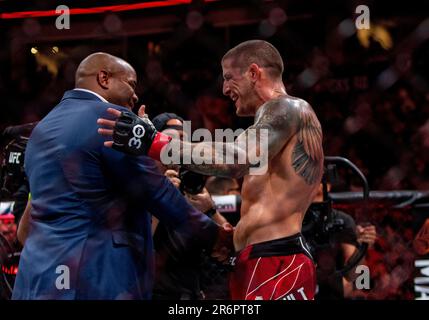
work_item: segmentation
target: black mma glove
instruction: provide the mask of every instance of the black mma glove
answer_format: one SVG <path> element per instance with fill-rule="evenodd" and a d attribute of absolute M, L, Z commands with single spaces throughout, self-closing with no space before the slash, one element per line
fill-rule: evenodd
<path fill-rule="evenodd" d="M 171 141 L 171 137 L 157 131 L 151 121 L 146 117 L 141 118 L 129 111 L 123 111 L 116 121 L 113 134 L 113 149 L 129 154 L 138 155 L 147 155 L 159 161 L 162 148 Z"/>

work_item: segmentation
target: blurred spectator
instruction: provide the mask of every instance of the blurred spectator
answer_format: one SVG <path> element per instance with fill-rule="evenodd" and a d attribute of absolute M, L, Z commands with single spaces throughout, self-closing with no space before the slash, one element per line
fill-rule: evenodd
<path fill-rule="evenodd" d="M 156 259 L 156 271 L 153 295 L 153 300 L 197 300 L 204 299 L 205 297 L 200 285 L 200 275 L 202 271 L 202 261 L 211 260 L 211 257 L 203 252 L 194 252 L 181 247 L 180 241 L 175 236 L 174 230 L 162 224 L 159 224 L 157 219 L 153 216 L 152 227 Z M 153 123 L 156 129 L 172 136 L 179 137 L 183 137 L 183 119 L 173 113 L 163 113 L 153 118 Z M 196 195 L 184 194 L 190 204 L 199 210 L 211 216 L 218 224 L 222 224 L 227 221 L 214 209 L 214 203 L 206 189 Z M 175 186 L 179 189 L 181 183 L 179 176 L 179 167 L 174 165 L 165 166 L 158 161 L 158 166 L 162 172 L 166 175 Z"/>
<path fill-rule="evenodd" d="M 204 94 L 199 96 L 196 100 L 196 109 L 199 113 L 191 112 L 197 116 L 191 117 L 192 123 L 196 123 L 198 127 L 203 127 L 209 130 L 213 135 L 216 129 L 221 129 L 232 128 L 233 126 L 232 119 L 233 121 L 233 113 L 230 109 L 230 103 L 223 98 L 210 94 Z"/>
<path fill-rule="evenodd" d="M 229 285 L 228 281 L 229 277 L 230 267 L 219 263 L 215 260 L 206 258 L 203 262 L 203 266 L 200 280 L 201 282 L 201 287 L 206 299 L 213 300 L 224 300 L 229 299 Z M 225 177 L 213 177 L 208 178 L 206 182 L 206 187 L 212 196 L 239 195 L 241 194 L 241 188 L 237 179 Z"/>
<path fill-rule="evenodd" d="M 207 189 L 211 195 L 240 195 L 240 185 L 237 179 L 225 177 L 209 177 L 206 182 L 206 187 Z"/>
<path fill-rule="evenodd" d="M 429 218 L 427 219 L 426 219 L 418 233 L 413 241 L 413 247 L 416 253 L 421 256 L 428 255 L 429 253 Z"/>
<path fill-rule="evenodd" d="M 363 243 L 367 243 L 371 247 L 374 243 L 377 237 L 375 226 L 368 224 L 366 226 L 356 225 L 354 219 L 348 214 L 340 210 L 332 209 L 332 218 L 336 221 L 342 221 L 342 229 L 336 230 L 330 235 L 328 243 L 320 243 L 313 241 L 315 260 L 317 267 L 317 280 L 318 288 L 315 300 L 336 300 L 350 297 L 353 289 L 353 282 L 357 279 L 356 267 L 365 263 L 365 256 L 348 272 L 343 277 L 335 271 L 345 268 L 344 267 L 357 251 L 358 247 Z M 314 203 L 323 203 L 323 185 L 321 184 L 318 192 L 315 197 Z M 312 239 L 313 234 L 316 230 L 309 229 L 304 235 L 308 240 Z M 328 193 L 331 186 L 328 183 Z"/>

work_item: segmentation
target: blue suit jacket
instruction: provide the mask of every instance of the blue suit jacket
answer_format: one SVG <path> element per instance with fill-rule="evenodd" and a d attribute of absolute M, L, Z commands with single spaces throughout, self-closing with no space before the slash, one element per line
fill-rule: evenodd
<path fill-rule="evenodd" d="M 178 240 L 182 246 L 199 248 L 212 246 L 219 227 L 208 218 L 192 208 L 172 184 L 158 172 L 154 162 L 147 157 L 129 156 L 103 146 L 104 138 L 97 133 L 97 118 L 108 116 L 106 109 L 111 106 L 122 111 L 126 109 L 102 101 L 91 93 L 73 90 L 66 93 L 61 101 L 34 129 L 27 146 L 25 158 L 25 165 L 32 195 L 32 209 L 29 235 L 22 253 L 13 294 L 13 299 L 147 299 L 151 297 L 153 277 L 153 250 L 150 211 L 164 223 L 174 226 Z"/>

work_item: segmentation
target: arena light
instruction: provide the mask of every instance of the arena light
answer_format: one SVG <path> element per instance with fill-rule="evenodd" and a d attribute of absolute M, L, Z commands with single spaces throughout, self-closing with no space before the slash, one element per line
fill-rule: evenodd
<path fill-rule="evenodd" d="M 18 271 L 18 267 L 17 266 L 13 266 L 7 267 L 3 265 L 2 264 L 1 269 L 4 274 L 11 275 L 17 275 Z"/>
<path fill-rule="evenodd" d="M 139 10 L 153 8 L 167 7 L 180 5 L 191 4 L 192 0 L 168 0 L 164 1 L 156 1 L 132 4 L 105 6 L 96 7 L 88 8 L 70 8 L 70 15 L 89 14 L 96 14 L 108 12 L 117 12 Z M 55 9 L 50 10 L 40 11 L 24 11 L 20 12 L 0 13 L 0 19 L 16 19 L 29 18 L 44 17 L 59 16 Z M 216 2 L 220 0 L 203 0 L 207 3 Z"/>

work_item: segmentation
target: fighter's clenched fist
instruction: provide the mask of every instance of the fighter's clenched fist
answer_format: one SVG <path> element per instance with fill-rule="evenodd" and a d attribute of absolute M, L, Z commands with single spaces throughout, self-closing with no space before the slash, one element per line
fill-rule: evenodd
<path fill-rule="evenodd" d="M 108 112 L 118 118 L 114 121 L 100 118 L 97 123 L 110 129 L 99 129 L 99 133 L 113 137 L 113 141 L 106 142 L 106 145 L 123 152 L 135 155 L 147 155 L 159 161 L 161 151 L 163 147 L 170 142 L 171 137 L 160 132 L 158 132 L 147 116 L 140 117 L 129 111 L 122 111 L 122 112 L 109 107 Z"/>

